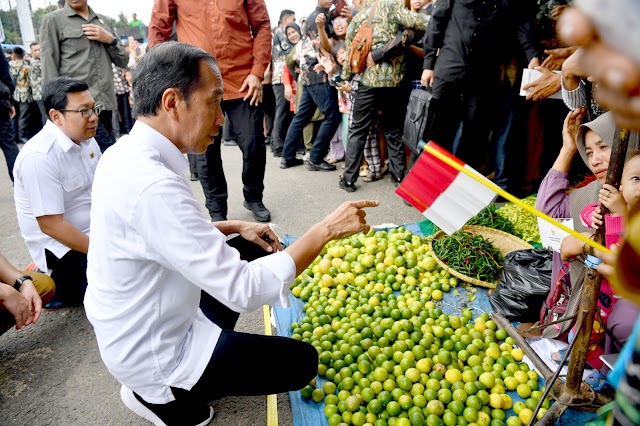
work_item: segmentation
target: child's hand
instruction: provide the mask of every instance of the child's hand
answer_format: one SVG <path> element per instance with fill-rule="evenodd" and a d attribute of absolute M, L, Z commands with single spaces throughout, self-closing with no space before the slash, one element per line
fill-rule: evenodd
<path fill-rule="evenodd" d="M 603 217 L 600 211 L 601 210 L 599 206 L 592 211 L 591 216 L 591 228 L 595 229 L 597 230 L 603 223 Z"/>
<path fill-rule="evenodd" d="M 342 92 L 349 93 L 353 90 L 352 89 L 351 85 L 347 82 L 342 82 L 344 83 L 338 83 L 336 86 L 337 90 L 341 91 Z"/>
<path fill-rule="evenodd" d="M 619 191 L 611 185 L 605 184 L 599 192 L 599 200 L 604 206 L 608 208 L 612 215 L 621 216 L 626 214 L 627 208 L 626 202 Z"/>

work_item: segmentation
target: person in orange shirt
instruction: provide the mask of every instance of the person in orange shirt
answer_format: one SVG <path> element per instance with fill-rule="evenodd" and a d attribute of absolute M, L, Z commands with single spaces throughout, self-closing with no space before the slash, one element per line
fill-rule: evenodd
<path fill-rule="evenodd" d="M 185 0 L 155 0 L 148 35 L 150 47 L 170 39 L 174 22 L 178 40 L 202 48 L 216 58 L 222 76 L 224 85 L 223 111 L 236 130 L 236 141 L 243 154 L 243 168 L 242 175 L 245 208 L 249 209 L 257 221 L 266 222 L 271 220 L 270 212 L 263 203 L 264 177 L 266 160 L 265 137 L 263 131 L 264 110 L 262 105 L 263 95 L 262 81 L 271 59 L 272 36 L 269 17 L 264 0 L 245 1 L 235 0 L 196 2 Z M 205 204 L 213 221 L 227 220 L 227 185 L 221 159 L 221 132 L 205 154 L 196 156 L 198 177 L 202 185 L 206 200 Z"/>

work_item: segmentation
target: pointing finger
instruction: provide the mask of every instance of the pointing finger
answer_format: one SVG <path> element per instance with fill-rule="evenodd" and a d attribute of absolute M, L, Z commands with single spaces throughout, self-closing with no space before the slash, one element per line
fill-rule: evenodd
<path fill-rule="evenodd" d="M 361 200 L 352 202 L 350 204 L 357 208 L 360 209 L 368 207 L 375 207 L 379 205 L 381 203 L 377 200 Z"/>

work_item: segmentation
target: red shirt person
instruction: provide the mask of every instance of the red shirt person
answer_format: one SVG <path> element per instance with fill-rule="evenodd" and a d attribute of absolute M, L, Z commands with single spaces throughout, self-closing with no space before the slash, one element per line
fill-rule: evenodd
<path fill-rule="evenodd" d="M 175 21 L 178 40 L 202 48 L 216 58 L 224 83 L 223 110 L 235 129 L 242 129 L 236 136 L 236 141 L 243 153 L 243 180 L 244 206 L 252 212 L 255 219 L 264 222 L 270 221 L 271 217 L 262 200 L 266 152 L 264 144 L 262 96 L 262 79 L 271 60 L 271 50 L 272 38 L 270 21 L 264 0 L 247 1 L 241 0 L 211 0 L 207 2 L 196 2 L 185 0 L 156 0 L 149 26 L 149 46 L 169 40 Z M 221 159 L 221 136 L 216 136 L 216 143 L 210 145 L 206 153 L 197 157 L 198 174 L 206 197 L 206 205 L 213 221 L 227 220 L 227 186 Z"/>

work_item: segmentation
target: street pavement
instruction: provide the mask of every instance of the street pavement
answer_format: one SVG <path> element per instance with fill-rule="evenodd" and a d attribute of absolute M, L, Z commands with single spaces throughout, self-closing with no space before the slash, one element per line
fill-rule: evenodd
<path fill-rule="evenodd" d="M 118 383 L 108 372 L 101 360 L 94 334 L 81 306 L 43 313 L 38 323 L 18 331 L 13 329 L 0 336 L 0 426 L 43 425 L 145 425 L 149 423 L 129 411 L 120 400 Z M 312 225 L 345 201 L 363 199 L 376 199 L 382 203 L 379 207 L 367 210 L 367 221 L 373 225 L 417 222 L 422 216 L 412 208 L 405 206 L 400 198 L 394 194 L 394 188 L 388 177 L 378 182 L 368 183 L 357 181 L 358 192 L 348 193 L 338 188 L 339 163 L 337 172 L 310 172 L 303 166 L 282 170 L 278 168 L 279 160 L 267 153 L 264 202 L 271 212 L 279 234 L 301 235 Z M 0 151 L 0 251 L 15 267 L 23 268 L 31 261 L 17 225 L 12 188 L 3 156 Z M 213 402 L 216 413 L 211 425 L 266 425 L 266 397 L 232 397 Z M 251 213 L 242 206 L 241 153 L 237 147 L 223 146 L 222 153 L 229 190 L 229 219 L 253 221 Z M 262 334 L 264 330 L 262 309 L 253 313 L 241 315 L 236 330 L 246 332 Z M 287 394 L 279 394 L 278 399 L 279 425 L 292 425 L 292 418 Z M 255 362 L 246 368 L 255 369 L 255 381 L 260 380 L 260 370 L 267 368 L 256 353 Z M 204 211 L 204 197 L 199 182 L 192 182 L 191 186 Z"/>

